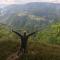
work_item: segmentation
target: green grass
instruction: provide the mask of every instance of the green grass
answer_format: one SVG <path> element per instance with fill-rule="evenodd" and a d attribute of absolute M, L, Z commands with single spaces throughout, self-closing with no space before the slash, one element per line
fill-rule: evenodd
<path fill-rule="evenodd" d="M 56 36 L 56 34 L 52 34 L 54 32 L 54 33 L 59 33 L 57 32 L 57 28 L 51 28 L 50 30 L 49 28 L 47 30 L 43 30 L 42 32 L 38 33 L 36 37 L 33 38 L 32 36 L 31 38 L 29 39 L 29 41 L 28 41 L 28 46 L 27 49 L 28 49 L 28 53 L 26 57 L 27 58 L 26 60 L 60 60 L 60 38 L 59 38 L 60 36 Z M 18 39 L 18 36 L 11 32 L 11 31 L 10 32 L 8 28 L 5 28 L 4 26 L 1 27 L 0 25 L 0 60 L 6 60 L 12 54 L 16 52 L 18 47 L 17 46 L 19 46 L 19 39 Z M 59 42 L 59 44 L 57 44 L 55 43 L 54 45 L 53 43 L 50 43 L 50 41 L 52 42 L 53 39 L 56 42 L 55 39 L 57 39 L 57 42 Z M 52 39 L 52 37 L 54 38 Z M 25 60 L 25 57 L 24 60 Z M 56 37 L 58 37 L 56 38 Z M 51 40 L 52 39 L 52 40 Z"/>
<path fill-rule="evenodd" d="M 38 42 L 34 41 L 36 42 L 33 41 L 30 41 L 28 44 L 28 53 L 26 57 L 28 60 L 60 60 L 60 46 L 58 45 L 51 45 Z M 17 45 L 18 45 L 20 44 L 16 41 L 1 41 L 0 44 L 0 60 L 6 60 L 7 57 L 13 53 L 17 51 Z"/>
<path fill-rule="evenodd" d="M 7 57 L 12 53 L 16 51 L 16 46 L 17 46 L 16 42 L 10 41 L 1 41 L 0 44 L 0 60 L 6 60 Z"/>

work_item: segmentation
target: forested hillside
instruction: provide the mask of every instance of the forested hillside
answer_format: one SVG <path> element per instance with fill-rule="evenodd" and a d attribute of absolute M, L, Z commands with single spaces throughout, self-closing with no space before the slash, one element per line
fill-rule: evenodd
<path fill-rule="evenodd" d="M 45 26 L 54 22 L 55 22 L 60 19 L 60 14 L 59 13 L 60 13 L 60 4 L 57 3 L 56 5 L 55 3 L 39 3 L 39 2 L 28 3 L 28 4 L 19 5 L 19 4 L 17 5 L 17 4 L 12 4 L 12 5 L 5 5 L 5 7 L 2 7 L 0 8 L 0 23 L 5 23 L 5 24 L 8 24 L 14 26 L 15 28 L 18 27 L 19 29 L 20 27 L 27 27 L 27 26 L 32 28 L 34 27 L 35 28 L 35 27 L 40 27 L 45 25 Z M 32 23 L 35 23 L 32 25 Z M 20 22 L 18 23 L 18 22 Z M 37 25 L 35 26 L 35 25 Z M 4 5 L 3 5 L 4 6 Z M 39 23 L 38 23 L 39 22 Z M 18 25 L 17 24 L 18 24 Z M 31 26 L 30 25 L 31 25 Z M 32 26 L 32 27 L 31 26 Z"/>

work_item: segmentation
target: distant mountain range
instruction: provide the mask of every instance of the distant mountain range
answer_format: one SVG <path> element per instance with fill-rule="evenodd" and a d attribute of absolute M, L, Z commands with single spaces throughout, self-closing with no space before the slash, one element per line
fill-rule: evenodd
<path fill-rule="evenodd" d="M 26 26 L 30 27 L 33 27 L 33 23 L 34 23 L 34 27 L 39 27 L 47 25 L 54 22 L 55 21 L 59 20 L 60 18 L 60 4 L 56 3 L 57 4 L 53 3 L 44 3 L 36 2 L 32 2 L 34 3 L 22 4 L 24 5 L 19 4 L 21 5 L 17 4 L 8 5 L 4 6 L 4 5 L 0 7 L 0 22 L 5 23 L 11 25 L 13 25 L 15 27 L 28 27 Z"/>
<path fill-rule="evenodd" d="M 44 3 L 36 2 L 32 2 L 34 3 L 22 4 L 24 5 L 14 4 L 5 6 L 5 7 L 3 6 L 5 5 L 2 6 L 1 4 L 1 6 L 5 8 L 2 9 L 1 12 L 3 9 L 4 12 L 12 14 L 10 13 L 22 12 L 26 12 L 24 11 L 28 12 L 31 12 L 35 10 L 35 11 L 39 11 L 39 10 L 43 12 L 43 13 L 46 12 L 48 13 L 50 10 L 51 12 L 57 10 L 55 11 L 59 11 L 60 9 L 60 4 L 50 3 Z"/>

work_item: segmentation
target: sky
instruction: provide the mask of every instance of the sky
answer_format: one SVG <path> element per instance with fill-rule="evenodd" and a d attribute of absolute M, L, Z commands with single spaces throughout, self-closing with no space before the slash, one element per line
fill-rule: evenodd
<path fill-rule="evenodd" d="M 60 0 L 0 0 L 0 4 L 23 4 L 31 2 L 45 2 L 56 3 L 60 3 Z"/>

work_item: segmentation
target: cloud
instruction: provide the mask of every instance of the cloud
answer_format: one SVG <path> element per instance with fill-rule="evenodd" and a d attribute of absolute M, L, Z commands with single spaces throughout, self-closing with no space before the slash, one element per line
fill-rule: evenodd
<path fill-rule="evenodd" d="M 0 0 L 0 4 L 22 4 L 30 2 L 55 2 L 60 3 L 60 0 Z"/>

